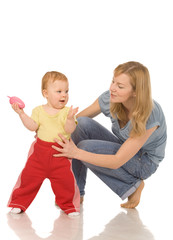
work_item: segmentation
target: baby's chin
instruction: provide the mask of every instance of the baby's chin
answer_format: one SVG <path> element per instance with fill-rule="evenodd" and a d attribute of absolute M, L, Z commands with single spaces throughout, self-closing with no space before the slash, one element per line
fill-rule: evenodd
<path fill-rule="evenodd" d="M 55 108 L 60 109 L 64 108 L 66 106 L 66 102 L 64 101 L 59 101 L 58 105 L 56 106 L 55 107 Z"/>

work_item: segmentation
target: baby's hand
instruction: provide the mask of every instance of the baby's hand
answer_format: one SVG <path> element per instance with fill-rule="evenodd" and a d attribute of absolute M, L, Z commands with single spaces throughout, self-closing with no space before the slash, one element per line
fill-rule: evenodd
<path fill-rule="evenodd" d="M 21 114 L 24 112 L 23 109 L 19 108 L 19 105 L 17 103 L 13 103 L 12 106 L 13 110 L 20 115 Z"/>
<path fill-rule="evenodd" d="M 73 109 L 73 106 L 71 106 L 68 113 L 67 118 L 68 119 L 74 119 L 74 117 L 77 113 L 78 111 L 78 107 Z"/>

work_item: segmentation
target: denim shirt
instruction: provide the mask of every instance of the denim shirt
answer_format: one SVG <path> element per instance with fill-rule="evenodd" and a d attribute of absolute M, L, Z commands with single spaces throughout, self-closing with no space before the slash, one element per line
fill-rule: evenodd
<path fill-rule="evenodd" d="M 167 130 L 165 118 L 164 114 L 161 107 L 157 102 L 153 100 L 153 109 L 150 115 L 146 124 L 146 129 L 149 129 L 153 127 L 158 126 L 158 127 L 148 139 L 140 150 L 141 154 L 148 154 L 148 156 L 154 163 L 159 164 L 163 159 L 165 155 L 165 151 L 167 135 Z M 121 129 L 118 121 L 116 117 L 114 119 L 110 113 L 110 93 L 111 92 L 107 91 L 105 92 L 99 96 L 99 106 L 100 104 L 101 111 L 105 116 L 109 117 L 112 123 L 112 131 L 115 135 L 122 143 L 126 141 L 129 137 L 129 135 L 131 127 L 131 121 L 128 121 L 126 125 L 122 128 Z"/>

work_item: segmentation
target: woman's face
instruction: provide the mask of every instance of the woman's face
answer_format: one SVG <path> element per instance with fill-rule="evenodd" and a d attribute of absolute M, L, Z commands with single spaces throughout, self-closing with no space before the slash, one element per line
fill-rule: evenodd
<path fill-rule="evenodd" d="M 130 80 L 129 76 L 123 73 L 115 77 L 114 75 L 112 82 L 110 86 L 110 102 L 115 103 L 122 103 L 124 105 L 129 102 L 133 99 L 134 99 L 135 93 L 130 82 Z"/>

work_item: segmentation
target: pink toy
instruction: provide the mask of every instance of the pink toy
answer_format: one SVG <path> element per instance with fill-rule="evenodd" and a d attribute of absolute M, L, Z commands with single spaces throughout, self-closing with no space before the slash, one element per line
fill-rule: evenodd
<path fill-rule="evenodd" d="M 19 98 L 14 96 L 12 97 L 7 96 L 10 98 L 9 102 L 11 103 L 9 104 L 17 103 L 19 106 L 19 108 L 23 109 L 25 106 L 24 102 L 20 99 Z"/>

